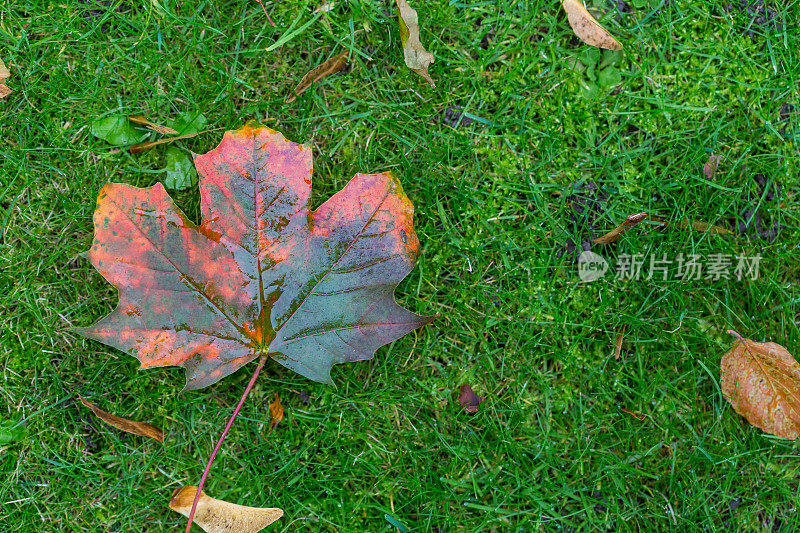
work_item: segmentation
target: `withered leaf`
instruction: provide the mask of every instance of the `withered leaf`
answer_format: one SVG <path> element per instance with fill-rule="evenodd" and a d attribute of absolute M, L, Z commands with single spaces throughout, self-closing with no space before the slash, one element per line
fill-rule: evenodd
<path fill-rule="evenodd" d="M 279 395 L 276 391 L 275 395 L 274 400 L 269 406 L 270 421 L 269 428 L 269 434 L 272 430 L 283 418 L 284 414 L 282 405 L 279 398 Z"/>
<path fill-rule="evenodd" d="M 690 227 L 695 230 L 705 232 L 709 232 L 714 234 L 729 235 L 733 233 L 726 228 L 701 221 L 695 220 L 681 219 L 674 221 L 670 221 L 667 219 L 658 215 L 649 215 L 650 219 L 655 222 L 662 224 L 666 227 L 667 225 L 672 224 L 679 228 L 686 228 Z"/>
<path fill-rule="evenodd" d="M 713 179 L 714 174 L 722 159 L 722 155 L 717 154 L 717 155 L 712 154 L 704 165 L 704 173 L 707 179 Z"/>
<path fill-rule="evenodd" d="M 239 505 L 216 499 L 209 496 L 201 490 L 193 522 L 208 533 L 256 533 L 283 516 L 283 510 L 278 508 L 258 508 Z M 175 490 L 169 503 L 169 508 L 187 517 L 188 517 L 197 491 L 197 486 L 185 486 Z"/>
<path fill-rule="evenodd" d="M 158 428 L 150 423 L 134 421 L 116 416 L 100 409 L 80 395 L 78 397 L 82 404 L 90 408 L 96 416 L 108 424 L 116 428 L 126 432 L 146 437 L 152 438 L 163 443 L 163 432 Z"/>
<path fill-rule="evenodd" d="M 473 390 L 470 385 L 466 383 L 460 386 L 458 400 L 460 404 L 468 414 L 474 414 L 478 412 L 479 405 L 482 400 Z"/>
<path fill-rule="evenodd" d="M 603 28 L 584 6 L 580 0 L 562 0 L 562 5 L 567 14 L 570 25 L 577 37 L 586 43 L 593 46 L 613 50 L 622 50 L 622 45 L 619 41 Z"/>
<path fill-rule="evenodd" d="M 131 115 L 127 118 L 135 124 L 147 127 L 147 128 L 162 134 L 167 135 L 177 135 L 179 132 L 174 129 L 167 126 L 160 125 L 155 123 L 144 117 L 139 115 Z"/>
<path fill-rule="evenodd" d="M 771 434 L 793 440 L 800 436 L 800 366 L 786 348 L 773 342 L 758 342 L 744 338 L 734 331 L 728 331 L 738 338 L 733 347 L 721 358 L 721 386 L 723 394 L 737 413 L 743 416 L 752 424 Z"/>
<path fill-rule="evenodd" d="M 623 325 L 622 329 L 616 337 L 615 342 L 615 350 L 614 355 L 616 361 L 621 357 L 622 347 L 626 326 Z"/>
<path fill-rule="evenodd" d="M 398 17 L 401 40 L 403 47 L 404 59 L 407 66 L 422 77 L 434 88 L 435 84 L 428 71 L 428 67 L 434 60 L 434 56 L 424 48 L 420 40 L 419 33 L 419 22 L 417 13 L 406 0 L 395 0 L 399 13 Z"/>
<path fill-rule="evenodd" d="M 413 207 L 397 178 L 390 173 L 358 174 L 342 189 L 315 210 L 311 207 L 312 149 L 286 140 L 280 133 L 252 123 L 226 133 L 218 147 L 194 159 L 199 177 L 201 224 L 195 225 L 175 204 L 161 184 L 143 188 L 112 182 L 101 188 L 94 217 L 96 235 L 88 257 L 97 270 L 119 289 L 119 304 L 113 312 L 90 327 L 72 329 L 79 334 L 117 348 L 138 358 L 143 368 L 176 365 L 186 369 L 188 390 L 209 386 L 262 355 L 315 381 L 330 383 L 332 365 L 372 359 L 377 349 L 430 322 L 433 318 L 418 315 L 396 304 L 394 289 L 412 270 L 421 249 L 413 227 Z"/>
<path fill-rule="evenodd" d="M 340 71 L 347 63 L 349 59 L 349 51 L 345 51 L 327 60 L 306 74 L 294 89 L 292 94 L 287 97 L 285 103 L 292 103 L 297 97 L 308 89 L 313 84 L 325 77 Z"/>
<path fill-rule="evenodd" d="M 5 97 L 12 93 L 12 90 L 4 84 L 5 80 L 10 77 L 10 72 L 2 60 L 0 60 L 0 99 Z"/>
<path fill-rule="evenodd" d="M 648 217 L 648 213 L 637 213 L 628 216 L 621 224 L 606 234 L 596 238 L 592 241 L 597 244 L 608 244 L 616 241 L 629 229 L 637 225 Z"/>
<path fill-rule="evenodd" d="M 196 133 L 192 133 L 183 135 L 165 138 L 154 141 L 139 143 L 131 146 L 129 150 L 131 154 L 139 153 L 153 148 L 156 146 L 164 144 L 168 144 L 178 140 L 192 138 L 198 135 L 210 132 L 217 131 L 223 128 L 216 128 L 214 129 L 201 131 Z"/>

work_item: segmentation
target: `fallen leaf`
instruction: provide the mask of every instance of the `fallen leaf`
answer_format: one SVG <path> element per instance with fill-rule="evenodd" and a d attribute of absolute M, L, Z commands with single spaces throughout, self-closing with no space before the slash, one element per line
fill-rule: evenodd
<path fill-rule="evenodd" d="M 198 134 L 203 131 L 207 124 L 207 120 L 203 113 L 199 112 L 183 112 L 178 115 L 176 119 L 169 122 L 170 127 L 176 130 L 181 135 L 185 135 L 194 133 Z"/>
<path fill-rule="evenodd" d="M 458 399 L 459 403 L 467 413 L 472 414 L 477 413 L 481 399 L 473 390 L 469 384 L 462 384 L 459 390 L 459 395 Z"/>
<path fill-rule="evenodd" d="M 608 244 L 617 241 L 627 230 L 643 221 L 648 217 L 648 213 L 637 213 L 629 216 L 618 226 L 603 236 L 595 238 L 593 242 L 597 244 Z"/>
<path fill-rule="evenodd" d="M 144 126 L 152 130 L 165 135 L 169 135 L 178 134 L 178 131 L 172 128 L 154 123 L 148 119 L 144 117 L 137 115 L 128 116 L 129 121 L 135 124 Z"/>
<path fill-rule="evenodd" d="M 349 51 L 345 51 L 327 60 L 306 74 L 294 89 L 292 94 L 287 97 L 285 103 L 292 103 L 297 97 L 308 89 L 314 83 L 325 77 L 340 71 L 347 63 L 349 59 Z"/>
<path fill-rule="evenodd" d="M 593 16 L 589 13 L 580 0 L 562 0 L 562 6 L 567 14 L 570 25 L 577 37 L 587 44 L 597 47 L 613 50 L 622 50 L 622 44 L 602 27 Z"/>
<path fill-rule="evenodd" d="M 93 121 L 90 128 L 91 134 L 115 146 L 119 146 L 134 143 L 142 137 L 142 132 L 137 130 L 131 125 L 126 116 L 117 114 L 104 117 Z"/>
<path fill-rule="evenodd" d="M 653 221 L 662 224 L 666 227 L 667 225 L 672 224 L 679 228 L 686 228 L 690 227 L 698 231 L 707 232 L 705 231 L 716 234 L 728 235 L 733 234 L 733 232 L 723 227 L 696 220 L 680 219 L 676 221 L 670 221 L 665 218 L 658 215 L 649 215 L 649 218 Z"/>
<path fill-rule="evenodd" d="M 214 128 L 216 129 L 202 131 L 188 134 L 165 138 L 154 141 L 150 141 L 136 144 L 130 147 L 129 151 L 133 154 L 142 152 L 153 148 L 156 146 L 164 144 L 169 144 L 175 141 L 185 139 L 192 138 L 202 134 L 219 130 L 220 128 Z"/>
<path fill-rule="evenodd" d="M 721 358 L 721 386 L 723 394 L 737 413 L 743 416 L 752 424 L 771 434 L 793 440 L 800 436 L 800 366 L 786 348 L 778 344 L 770 342 L 758 342 L 743 338 L 736 332 L 728 331 L 738 339 L 732 348 Z"/>
<path fill-rule="evenodd" d="M 90 408 L 96 416 L 108 424 L 123 431 L 137 435 L 152 438 L 163 443 L 163 432 L 158 428 L 150 423 L 134 421 L 113 415 L 100 409 L 80 395 L 78 397 L 82 404 Z"/>
<path fill-rule="evenodd" d="M 282 405 L 279 398 L 279 395 L 276 391 L 274 400 L 269 406 L 270 421 L 269 428 L 269 433 L 271 433 L 272 429 L 277 426 L 279 422 L 283 419 L 284 414 Z"/>
<path fill-rule="evenodd" d="M 256 533 L 276 521 L 284 515 L 283 510 L 278 508 L 261 508 L 251 507 L 234 504 L 208 496 L 205 492 L 201 490 L 193 522 L 208 533 Z M 197 486 L 185 486 L 175 490 L 169 503 L 169 508 L 187 517 L 189 516 L 193 501 L 197 493 Z"/>
<path fill-rule="evenodd" d="M 707 179 L 712 179 L 717 168 L 722 159 L 722 155 L 716 155 L 712 154 L 704 165 L 704 173 Z"/>
<path fill-rule="evenodd" d="M 417 12 L 411 7 L 407 0 L 395 0 L 399 13 L 398 19 L 399 23 L 401 42 L 403 46 L 404 59 L 407 66 L 422 77 L 433 87 L 436 85 L 427 70 L 429 66 L 434 60 L 434 56 L 424 48 L 420 40 L 419 33 L 419 24 Z"/>
<path fill-rule="evenodd" d="M 192 160 L 189 154 L 180 148 L 169 146 L 166 152 L 165 158 L 166 162 L 165 171 L 166 175 L 164 183 L 167 188 L 174 190 L 183 190 L 194 186 L 197 182 L 197 174 Z"/>
<path fill-rule="evenodd" d="M 11 89 L 5 85 L 5 80 L 10 77 L 10 72 L 2 60 L 0 60 L 0 99 L 4 98 L 12 93 Z"/>
<path fill-rule="evenodd" d="M 392 173 L 358 174 L 341 190 L 314 211 L 310 210 L 312 160 L 311 149 L 286 140 L 280 133 L 250 123 L 239 130 L 227 132 L 218 147 L 194 159 L 199 176 L 201 224 L 196 226 L 177 208 L 160 183 L 146 189 L 110 182 L 101 189 L 95 214 L 95 239 L 88 256 L 94 267 L 119 290 L 119 304 L 113 312 L 90 327 L 72 330 L 137 357 L 143 368 L 176 365 L 186 368 L 187 389 L 197 389 L 213 384 L 263 354 L 311 380 L 332 383 L 330 371 L 333 364 L 371 359 L 378 348 L 433 320 L 400 307 L 392 295 L 396 286 L 412 269 L 419 254 L 419 242 L 413 228 L 413 206 Z"/>
<path fill-rule="evenodd" d="M 624 333 L 626 328 L 627 327 L 623 325 L 622 329 L 616 337 L 615 342 L 615 350 L 614 354 L 615 360 L 619 359 L 621 355 L 623 339 L 624 339 Z"/>

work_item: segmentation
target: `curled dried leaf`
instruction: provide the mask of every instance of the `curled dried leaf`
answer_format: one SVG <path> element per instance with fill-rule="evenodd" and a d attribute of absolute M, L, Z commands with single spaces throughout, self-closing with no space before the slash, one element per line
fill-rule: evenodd
<path fill-rule="evenodd" d="M 704 173 L 707 179 L 712 179 L 716 170 L 720 163 L 722 159 L 722 155 L 717 154 L 717 155 L 712 154 L 704 165 Z"/>
<path fill-rule="evenodd" d="M 139 115 L 130 115 L 128 117 L 129 121 L 135 124 L 147 127 L 147 128 L 157 132 L 166 135 L 177 135 L 179 132 L 174 129 L 167 126 L 160 125 L 153 122 L 146 118 Z"/>
<path fill-rule="evenodd" d="M 82 404 L 90 408 L 95 415 L 103 421 L 112 426 L 123 431 L 134 434 L 155 439 L 160 442 L 163 442 L 163 432 L 158 428 L 150 423 L 134 421 L 116 416 L 100 409 L 80 395 L 78 397 Z"/>
<path fill-rule="evenodd" d="M 216 499 L 208 496 L 205 492 L 201 491 L 194 517 L 194 523 L 208 533 L 256 533 L 283 516 L 283 510 L 276 508 L 259 508 L 243 506 Z M 197 486 L 185 486 L 174 491 L 168 507 L 188 518 L 197 490 Z"/>
<path fill-rule="evenodd" d="M 616 241 L 629 229 L 637 225 L 648 217 L 648 213 L 637 213 L 629 216 L 618 226 L 603 236 L 595 238 L 593 242 L 597 244 L 608 244 Z"/>
<path fill-rule="evenodd" d="M 622 44 L 601 26 L 595 18 L 589 13 L 580 0 L 562 0 L 562 6 L 567 14 L 570 25 L 577 37 L 586 43 L 593 46 L 613 50 L 622 50 Z"/>
<path fill-rule="evenodd" d="M 297 97 L 308 89 L 313 84 L 325 77 L 340 71 L 346 65 L 349 60 L 349 51 L 346 51 L 327 60 L 320 65 L 309 72 L 305 75 L 294 89 L 292 94 L 287 97 L 285 103 L 292 103 Z"/>
<path fill-rule="evenodd" d="M 435 59 L 433 55 L 425 49 L 420 40 L 419 33 L 419 22 L 417 13 L 406 0 L 395 0 L 399 11 L 399 22 L 401 41 L 403 48 L 405 62 L 408 67 L 422 77 L 433 87 L 436 85 L 427 70 L 429 66 Z"/>
<path fill-rule="evenodd" d="M 459 397 L 458 399 L 459 403 L 467 413 L 472 414 L 477 413 L 481 399 L 473 390 L 469 384 L 463 384 L 459 390 Z"/>
<path fill-rule="evenodd" d="M 276 391 L 275 395 L 274 400 L 269 406 L 270 419 L 269 430 L 270 434 L 272 430 L 281 421 L 284 415 L 283 408 L 279 398 L 279 395 Z"/>
<path fill-rule="evenodd" d="M 175 141 L 194 137 L 201 134 L 216 131 L 223 128 L 214 128 L 216 129 L 206 130 L 200 132 L 183 135 L 161 139 L 154 141 L 145 142 L 136 144 L 130 147 L 129 151 L 133 154 L 138 153 L 151 149 L 156 146 L 163 144 L 169 144 Z"/>
<path fill-rule="evenodd" d="M 800 436 L 800 366 L 786 348 L 778 344 L 770 342 L 758 342 L 744 338 L 734 331 L 729 331 L 739 339 L 730 350 L 721 358 L 721 386 L 723 394 L 737 413 L 743 416 L 752 424 L 771 434 L 793 440 Z"/>

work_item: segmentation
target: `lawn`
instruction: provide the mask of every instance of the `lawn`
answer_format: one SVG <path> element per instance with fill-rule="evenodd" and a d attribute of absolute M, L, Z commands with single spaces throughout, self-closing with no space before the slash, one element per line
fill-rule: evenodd
<path fill-rule="evenodd" d="M 117 293 L 81 255 L 92 244 L 92 217 L 98 190 L 108 180 L 145 187 L 164 180 L 164 146 L 134 156 L 91 135 L 92 121 L 113 114 L 140 114 L 163 124 L 183 112 L 203 112 L 210 128 L 235 129 L 252 119 L 314 149 L 314 202 L 318 206 L 358 172 L 393 171 L 415 206 L 415 227 L 423 249 L 416 268 L 397 288 L 397 301 L 418 313 L 440 315 L 433 323 L 379 350 L 374 360 L 334 367 L 334 387 L 314 383 L 269 361 L 213 466 L 206 490 L 211 496 L 246 505 L 283 508 L 286 516 L 266 531 L 360 532 L 369 531 L 797 531 L 800 454 L 794 442 L 767 435 L 736 414 L 720 393 L 720 357 L 732 344 L 729 328 L 751 339 L 776 341 L 800 356 L 800 151 L 800 2 L 769 0 L 765 4 L 644 0 L 603 4 L 605 25 L 625 44 L 624 54 L 601 53 L 577 40 L 555 1 L 417 1 L 422 41 L 437 59 L 431 68 L 435 89 L 404 66 L 393 1 L 350 0 L 317 17 L 318 2 L 266 2 L 274 28 L 256 1 L 13 0 L 0 4 L 0 58 L 9 66 L 11 95 L 0 101 L 0 525 L 0 531 L 178 531 L 187 521 L 166 507 L 173 489 L 198 482 L 203 466 L 256 364 L 200 391 L 182 392 L 184 371 L 174 367 L 138 371 L 135 358 L 66 331 L 69 326 L 87 326 L 114 309 Z M 719 225 L 734 231 L 730 236 L 645 221 L 613 244 L 591 246 L 611 267 L 603 278 L 582 283 L 575 257 L 590 241 L 638 211 Z M 106 427 L 76 400 L 79 393 L 116 415 L 154 422 L 166 431 L 164 445 Z M 354 59 L 343 73 L 326 78 L 288 105 L 284 100 L 306 71 L 349 48 Z M 679 253 L 705 263 L 727 257 L 733 264 L 719 276 L 679 276 Z M 220 142 L 221 130 L 176 143 L 183 149 L 203 154 Z M 485 400 L 471 417 L 457 403 L 458 388 L 466 382 Z M 172 195 L 194 221 L 200 216 L 197 187 Z M 278 391 L 287 415 L 270 435 L 268 406 Z M 758 275 L 734 275 L 739 257 L 760 257 Z M 637 253 L 645 263 L 642 277 L 615 275 Z M 671 268 L 648 279 L 649 261 L 667 259 Z M 702 168 L 713 153 L 723 157 L 711 178 Z M 623 332 L 621 351 L 615 358 L 615 338 Z"/>

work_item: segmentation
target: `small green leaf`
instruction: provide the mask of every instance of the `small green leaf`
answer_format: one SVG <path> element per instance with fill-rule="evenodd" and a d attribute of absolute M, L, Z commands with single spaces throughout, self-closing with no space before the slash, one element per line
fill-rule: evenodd
<path fill-rule="evenodd" d="M 177 119 L 169 123 L 169 126 L 178 131 L 179 135 L 197 134 L 203 130 L 207 123 L 206 117 L 200 112 L 186 112 L 179 115 Z"/>
<path fill-rule="evenodd" d="M 184 151 L 176 147 L 170 146 L 166 152 L 166 170 L 165 186 L 170 189 L 177 190 L 182 190 L 191 187 L 197 183 L 197 174 L 191 157 Z"/>
<path fill-rule="evenodd" d="M 615 86 L 621 82 L 621 74 L 619 70 L 613 67 L 607 67 L 599 72 L 598 80 L 601 85 L 606 88 Z"/>
<path fill-rule="evenodd" d="M 125 115 L 113 115 L 98 119 L 91 123 L 91 134 L 113 145 L 118 146 L 132 144 L 138 141 L 141 135 L 130 123 Z"/>
<path fill-rule="evenodd" d="M 588 84 L 582 81 L 580 91 L 581 95 L 584 99 L 591 100 L 595 98 L 599 95 L 599 88 L 595 83 Z"/>
<path fill-rule="evenodd" d="M 603 68 L 607 66 L 618 66 L 621 64 L 624 54 L 622 51 L 604 50 L 602 63 L 600 64 L 600 68 Z"/>
<path fill-rule="evenodd" d="M 0 421 L 0 445 L 7 445 L 21 442 L 27 435 L 27 429 L 21 425 L 17 425 L 20 421 L 12 419 L 10 420 L 6 420 Z"/>
<path fill-rule="evenodd" d="M 601 51 L 598 49 L 593 47 L 585 50 L 579 54 L 578 59 L 586 66 L 595 65 L 600 61 L 601 57 Z"/>

